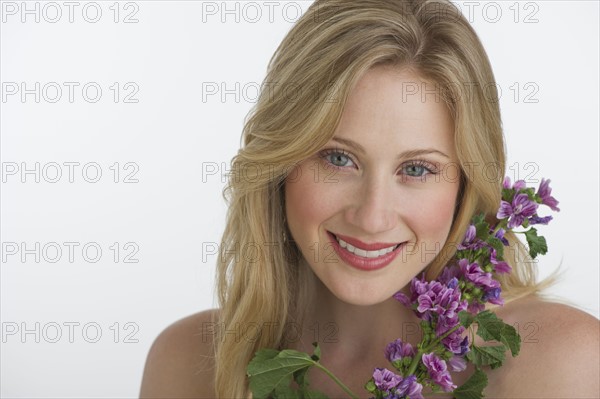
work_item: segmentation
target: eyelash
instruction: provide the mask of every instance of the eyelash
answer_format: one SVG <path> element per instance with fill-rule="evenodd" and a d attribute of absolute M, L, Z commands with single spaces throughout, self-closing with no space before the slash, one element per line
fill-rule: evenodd
<path fill-rule="evenodd" d="M 339 166 L 335 165 L 326 158 L 333 154 L 337 154 L 342 155 L 346 157 L 355 164 L 357 163 L 353 160 L 353 156 L 344 149 L 336 149 L 326 149 L 319 152 L 319 157 L 328 163 L 332 167 L 336 169 L 341 170 L 347 168 L 344 166 Z M 430 174 L 434 175 L 438 173 L 431 165 L 429 162 L 422 160 L 415 160 L 409 162 L 403 166 L 403 168 L 414 167 L 424 168 Z M 415 176 L 407 175 L 408 179 L 420 180 L 427 175 Z"/>

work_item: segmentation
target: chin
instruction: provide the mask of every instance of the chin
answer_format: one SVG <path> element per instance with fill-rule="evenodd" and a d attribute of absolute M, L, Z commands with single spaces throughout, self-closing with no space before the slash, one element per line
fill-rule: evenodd
<path fill-rule="evenodd" d="M 337 286 L 329 288 L 330 293 L 334 295 L 339 300 L 350 305 L 361 306 L 371 306 L 380 304 L 392 298 L 393 294 L 399 290 L 393 290 L 378 288 L 373 288 L 361 286 L 355 286 L 351 288 L 347 286 Z"/>
<path fill-rule="evenodd" d="M 356 297 L 351 297 L 347 299 L 339 298 L 340 297 L 337 298 L 348 304 L 356 306 L 374 306 L 382 303 L 390 299 L 392 297 L 390 296 L 391 297 L 380 298 L 372 299 L 374 298 Z"/>

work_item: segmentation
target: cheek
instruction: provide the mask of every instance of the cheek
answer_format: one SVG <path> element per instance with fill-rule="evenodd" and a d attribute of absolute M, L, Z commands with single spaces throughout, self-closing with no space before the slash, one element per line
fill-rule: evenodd
<path fill-rule="evenodd" d="M 334 212 L 330 204 L 335 203 L 322 183 L 315 182 L 313 178 L 313 171 L 305 165 L 300 165 L 286 182 L 285 187 L 286 215 L 289 228 L 296 241 L 315 240 L 318 238 L 318 227 L 324 221 Z"/>
<path fill-rule="evenodd" d="M 440 241 L 445 241 L 450 229 L 454 212 L 456 195 L 458 186 L 449 185 L 442 190 L 432 190 L 426 198 L 415 200 L 414 203 L 418 203 L 419 207 L 415 209 L 415 212 L 411 212 L 410 218 L 412 219 L 411 225 L 415 227 L 417 233 L 421 233 L 422 239 L 424 235 Z"/>

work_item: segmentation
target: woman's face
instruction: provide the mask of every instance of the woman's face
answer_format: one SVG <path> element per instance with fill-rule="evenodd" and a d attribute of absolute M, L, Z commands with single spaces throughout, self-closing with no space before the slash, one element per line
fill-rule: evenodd
<path fill-rule="evenodd" d="M 369 70 L 360 80 L 350 95 L 333 138 L 319 153 L 301 163 L 288 177 L 285 184 L 286 214 L 290 231 L 306 262 L 327 288 L 340 300 L 357 305 L 371 305 L 387 300 L 427 266 L 444 245 L 450 230 L 459 186 L 458 164 L 453 143 L 453 122 L 441 98 L 435 95 L 433 84 L 427 84 L 411 72 L 386 66 L 378 66 Z"/>

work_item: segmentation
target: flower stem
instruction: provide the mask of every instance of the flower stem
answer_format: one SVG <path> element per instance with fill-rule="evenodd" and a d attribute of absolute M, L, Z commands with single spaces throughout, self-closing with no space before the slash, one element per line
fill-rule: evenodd
<path fill-rule="evenodd" d="M 315 366 L 320 369 L 324 372 L 337 384 L 352 398 L 354 399 L 358 399 L 358 396 L 356 395 L 344 384 L 330 371 L 325 367 L 319 363 L 317 362 Z"/>
<path fill-rule="evenodd" d="M 425 352 L 431 350 L 431 348 L 435 347 L 436 345 L 453 332 L 457 330 L 457 329 L 461 327 L 461 324 L 459 323 L 454 327 L 441 336 L 439 337 L 428 346 L 424 351 Z"/>
<path fill-rule="evenodd" d="M 407 371 L 407 376 L 413 375 L 415 372 L 421 359 L 424 352 L 420 348 L 417 353 L 413 359 Z"/>
<path fill-rule="evenodd" d="M 441 336 L 439 337 L 424 349 L 419 349 L 407 371 L 407 375 L 411 375 L 414 374 L 422 357 L 422 355 L 429 351 L 437 345 L 446 337 L 459 328 L 462 325 L 458 324 L 457 325 Z"/>

